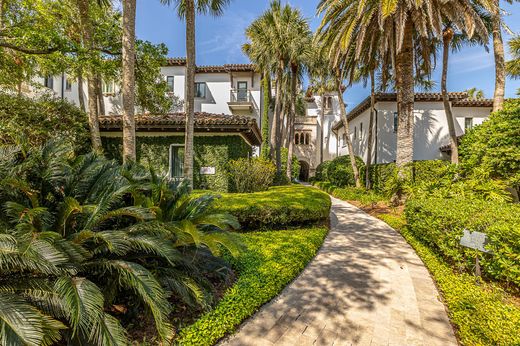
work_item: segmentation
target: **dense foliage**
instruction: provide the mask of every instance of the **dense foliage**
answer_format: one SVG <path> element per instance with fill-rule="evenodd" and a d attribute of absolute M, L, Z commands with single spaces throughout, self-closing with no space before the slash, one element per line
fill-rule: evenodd
<path fill-rule="evenodd" d="M 226 264 L 213 255 L 221 255 L 222 245 L 234 255 L 239 253 L 239 245 L 234 235 L 225 231 L 239 226 L 231 215 L 215 213 L 208 209 L 215 197 L 209 195 L 193 198 L 187 194 L 187 185 L 176 186 L 173 182 L 137 165 L 122 166 L 93 153 L 77 157 L 67 144 L 51 143 L 25 152 L 14 146 L 0 148 L 0 203 L 3 211 L 0 215 L 0 337 L 5 344 L 49 345 L 61 339 L 68 343 L 96 345 L 119 345 L 129 343 L 124 325 L 137 319 L 151 319 L 161 340 L 170 341 L 174 334 L 168 318 L 174 302 L 201 307 L 208 306 L 212 298 L 212 285 L 206 278 L 207 272 L 226 274 Z"/>
<path fill-rule="evenodd" d="M 450 319 L 456 327 L 458 336 L 462 344 L 471 346 L 490 345 L 520 345 L 520 308 L 507 293 L 502 290 L 497 284 L 485 283 L 476 284 L 474 275 L 468 273 L 454 272 L 453 268 L 444 261 L 437 253 L 406 226 L 406 221 L 399 217 L 384 214 L 379 217 L 399 231 L 412 246 L 425 264 L 432 275 L 443 296 L 445 302 L 449 310 Z"/>
<path fill-rule="evenodd" d="M 493 179 L 503 179 L 520 193 L 520 100 L 510 100 L 505 105 L 504 110 L 493 113 L 490 116 L 485 122 L 469 131 L 463 138 L 460 147 L 460 151 L 462 158 L 462 164 L 465 170 L 468 171 L 479 169 Z"/>
<path fill-rule="evenodd" d="M 238 269 L 239 276 L 237 282 L 227 291 L 214 309 L 201 317 L 197 322 L 181 331 L 178 343 L 182 345 L 193 345 L 202 346 L 215 344 L 218 340 L 234 330 L 242 321 L 256 312 L 258 308 L 276 296 L 306 265 L 314 257 L 328 231 L 324 228 L 259 232 L 240 234 L 240 237 L 247 246 L 247 250 L 233 261 L 233 266 Z"/>
<path fill-rule="evenodd" d="M 350 187 L 346 187 L 342 188 L 335 186 L 328 182 L 315 182 L 314 185 L 326 192 L 339 199 L 347 201 L 355 201 L 360 202 L 362 206 L 371 206 L 376 204 L 379 202 L 383 202 L 387 200 L 387 198 L 373 190 L 367 190 L 363 188 Z"/>
<path fill-rule="evenodd" d="M 332 160 L 328 166 L 325 173 L 326 181 L 328 181 L 332 184 L 339 187 L 351 186 L 355 186 L 355 181 L 351 163 L 350 160 L 350 156 L 346 155 L 347 156 L 339 156 Z M 364 180 L 364 163 L 362 159 L 356 156 L 356 161 L 358 168 L 360 172 L 360 178 L 363 183 Z"/>
<path fill-rule="evenodd" d="M 36 98 L 32 98 L 5 93 L 0 93 L 0 145 L 24 144 L 28 147 L 41 145 L 50 139 L 62 138 L 70 142 L 76 150 L 85 150 L 89 140 L 89 134 L 87 124 L 87 115 L 75 106 L 68 102 L 46 95 Z"/>
<path fill-rule="evenodd" d="M 243 194 L 223 194 L 221 198 L 215 202 L 214 209 L 219 212 L 229 213 L 237 217 L 243 229 L 248 230 L 263 228 L 280 228 L 289 225 L 302 225 L 324 221 L 328 218 L 331 204 L 329 196 L 325 193 L 313 188 L 300 185 L 271 187 L 268 191 L 262 192 Z"/>
<path fill-rule="evenodd" d="M 411 232 L 441 253 L 451 263 L 458 268 L 466 268 L 469 272 L 473 268 L 476 255 L 481 258 L 483 272 L 491 278 L 520 286 L 520 205 L 457 198 L 455 199 L 429 199 L 411 200 L 406 205 L 406 217 Z M 493 254 L 483 254 L 458 245 L 464 229 L 483 232 L 488 235 L 490 242 L 487 247 Z"/>
<path fill-rule="evenodd" d="M 229 162 L 227 168 L 230 179 L 230 191 L 241 193 L 266 191 L 273 183 L 276 171 L 275 164 L 268 160 L 259 158 L 241 158 Z"/>

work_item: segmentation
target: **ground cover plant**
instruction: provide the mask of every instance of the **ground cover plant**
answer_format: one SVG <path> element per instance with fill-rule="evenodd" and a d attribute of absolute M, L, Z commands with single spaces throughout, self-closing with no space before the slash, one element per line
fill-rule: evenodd
<path fill-rule="evenodd" d="M 234 285 L 228 289 L 213 310 L 205 314 L 193 324 L 181 330 L 177 343 L 181 345 L 213 345 L 221 338 L 230 333 L 244 320 L 273 298 L 297 275 L 303 270 L 306 265 L 314 256 L 321 245 L 327 232 L 326 227 L 244 233 L 238 235 L 248 249 L 235 259 L 230 259 L 237 271 L 238 278 Z"/>
<path fill-rule="evenodd" d="M 161 342 L 171 342 L 174 333 L 170 320 L 173 305 L 180 301 L 185 306 L 205 307 L 211 305 L 213 297 L 212 283 L 206 276 L 209 272 L 227 275 L 229 268 L 218 256 L 224 251 L 237 256 L 241 247 L 235 235 L 225 231 L 239 226 L 235 218 L 228 214 L 216 213 L 208 209 L 215 197 L 210 195 L 189 197 L 187 184 L 179 185 L 140 166 L 131 164 L 123 166 L 94 153 L 76 156 L 71 146 L 61 143 L 50 143 L 24 152 L 18 147 L 1 147 L 0 152 L 0 256 L 0 341 L 14 345 L 49 345 L 59 341 L 72 344 L 111 345 L 128 344 L 129 340 L 125 327 L 138 319 L 151 321 Z"/>
<path fill-rule="evenodd" d="M 331 204 L 329 196 L 325 193 L 314 188 L 297 184 L 271 187 L 265 192 L 247 193 L 227 193 L 221 194 L 221 198 L 216 201 L 213 208 L 218 212 L 231 214 L 237 217 L 241 225 L 243 230 L 253 230 L 261 228 L 279 228 L 290 225 L 295 226 L 322 222 L 328 218 Z"/>

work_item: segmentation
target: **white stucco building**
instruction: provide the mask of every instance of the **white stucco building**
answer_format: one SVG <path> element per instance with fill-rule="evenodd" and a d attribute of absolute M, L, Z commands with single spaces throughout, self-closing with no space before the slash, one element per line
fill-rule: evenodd
<path fill-rule="evenodd" d="M 414 160 L 449 159 L 445 152 L 446 147 L 450 142 L 446 118 L 441 93 L 416 93 L 414 107 Z M 397 133 L 397 109 L 396 94 L 390 93 L 381 93 L 376 95 L 376 102 L 375 106 L 376 112 L 373 135 L 374 141 L 372 156 L 372 163 L 385 163 L 394 162 L 396 157 Z M 482 123 L 490 115 L 492 108 L 492 100 L 470 100 L 465 92 L 450 93 L 450 100 L 453 114 L 456 119 L 455 125 L 457 136 L 463 135 L 468 128 Z M 349 135 L 352 141 L 355 154 L 366 160 L 368 156 L 367 145 L 370 115 L 370 97 L 368 97 L 348 113 L 350 131 Z M 342 122 L 338 121 L 332 127 L 332 131 L 335 137 L 336 149 L 335 155 L 347 155 L 348 151 L 345 138 L 346 134 Z"/>

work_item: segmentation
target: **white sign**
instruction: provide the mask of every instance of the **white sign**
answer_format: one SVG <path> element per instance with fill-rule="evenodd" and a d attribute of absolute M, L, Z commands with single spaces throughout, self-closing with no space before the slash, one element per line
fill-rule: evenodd
<path fill-rule="evenodd" d="M 200 174 L 205 175 L 214 175 L 216 172 L 216 168 L 214 167 L 201 167 L 200 170 Z"/>
<path fill-rule="evenodd" d="M 484 248 L 488 243 L 488 239 L 486 234 L 477 231 L 473 232 L 466 229 L 463 230 L 463 235 L 460 241 L 460 245 L 473 249 L 488 253 L 491 252 L 488 250 Z"/>

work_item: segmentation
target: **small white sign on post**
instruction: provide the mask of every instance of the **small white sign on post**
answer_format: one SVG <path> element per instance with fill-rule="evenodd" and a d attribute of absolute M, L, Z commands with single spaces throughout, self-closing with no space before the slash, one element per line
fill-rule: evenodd
<path fill-rule="evenodd" d="M 463 235 L 460 241 L 460 245 L 473 249 L 478 250 L 482 252 L 488 253 L 491 252 L 484 247 L 489 243 L 487 235 L 485 233 L 477 232 L 478 231 L 472 232 L 466 229 L 463 230 Z"/>
<path fill-rule="evenodd" d="M 200 174 L 205 175 L 214 175 L 216 172 L 216 168 L 214 167 L 201 167 L 200 170 Z"/>

